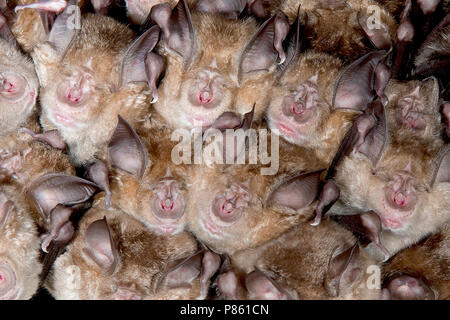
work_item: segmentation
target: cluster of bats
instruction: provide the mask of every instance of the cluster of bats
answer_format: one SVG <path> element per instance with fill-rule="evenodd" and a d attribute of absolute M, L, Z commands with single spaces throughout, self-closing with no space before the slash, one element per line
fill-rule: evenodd
<path fill-rule="evenodd" d="M 449 242 L 450 200 L 450 2 L 445 0 L 157 0 L 0 0 L 0 299 L 30 299 L 43 286 L 57 299 L 450 299 Z M 268 129 L 279 137 L 279 168 L 275 175 L 261 175 L 264 164 L 175 164 L 172 157 L 174 130 L 199 128 L 225 131 L 229 129 Z M 241 153 L 249 149 L 248 143 L 239 146 Z"/>

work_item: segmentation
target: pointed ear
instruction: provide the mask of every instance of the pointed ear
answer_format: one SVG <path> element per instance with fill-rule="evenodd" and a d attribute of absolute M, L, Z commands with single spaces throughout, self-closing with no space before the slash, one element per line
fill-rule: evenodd
<path fill-rule="evenodd" d="M 187 258 L 174 261 L 169 264 L 167 273 L 163 280 L 168 287 L 171 288 L 190 287 L 195 279 L 200 276 L 202 268 L 202 264 L 203 250 Z"/>
<path fill-rule="evenodd" d="M 354 284 L 362 275 L 362 269 L 360 260 L 358 243 L 354 243 L 356 244 L 344 251 L 339 253 L 333 253 L 328 266 L 328 270 L 325 281 L 325 287 L 329 294 L 335 297 L 337 297 Z"/>
<path fill-rule="evenodd" d="M 348 230 L 356 234 L 359 240 L 362 244 L 366 244 L 372 241 L 385 255 L 387 259 L 390 255 L 389 251 L 385 248 L 380 239 L 382 228 L 381 221 L 378 215 L 373 211 L 369 211 L 364 213 L 356 214 L 348 214 L 332 216 L 334 221 L 336 221 L 343 226 Z"/>
<path fill-rule="evenodd" d="M 13 205 L 14 205 L 12 201 L 8 200 L 6 196 L 1 192 L 0 193 L 0 229 L 6 222 L 8 215 L 9 212 Z"/>
<path fill-rule="evenodd" d="M 211 13 L 217 13 L 222 14 L 231 19 L 236 19 L 242 12 L 245 8 L 248 0 L 201 0 L 197 2 L 195 9 L 199 11 Z"/>
<path fill-rule="evenodd" d="M 271 205 L 286 207 L 296 210 L 304 208 L 311 204 L 317 197 L 319 190 L 320 174 L 321 176 L 322 171 L 317 171 L 315 172 L 305 173 L 289 179 L 283 182 L 273 190 L 271 194 L 269 195 L 267 203 Z"/>
<path fill-rule="evenodd" d="M 375 98 L 375 72 L 379 63 L 383 58 L 386 52 L 384 51 L 373 51 L 359 58 L 344 69 L 339 76 L 334 90 L 333 101 L 333 109 L 349 109 L 362 111 L 366 109 L 367 105 Z"/>
<path fill-rule="evenodd" d="M 431 188 L 438 184 L 443 182 L 448 184 L 450 181 L 450 145 L 446 144 L 441 150 L 438 155 L 434 166 L 434 170 L 431 181 Z"/>
<path fill-rule="evenodd" d="M 61 58 L 63 58 L 71 46 L 75 39 L 78 33 L 81 28 L 81 13 L 76 0 L 70 0 L 67 6 L 64 10 L 56 19 L 51 30 L 48 38 L 48 42 L 50 42 L 56 50 Z"/>
<path fill-rule="evenodd" d="M 56 207 L 59 204 L 68 206 L 72 206 L 78 204 L 88 201 L 91 196 L 100 189 L 97 185 L 87 180 L 71 175 L 59 173 L 52 173 L 40 177 L 34 181 L 28 189 L 27 193 L 34 201 L 44 219 L 48 218 L 52 209 Z"/>
<path fill-rule="evenodd" d="M 147 81 L 146 69 L 145 64 L 145 59 L 148 53 L 152 51 L 158 42 L 159 40 L 160 29 L 158 26 L 154 26 L 144 33 L 131 44 L 126 51 L 121 63 L 121 68 L 120 77 L 121 81 L 120 86 L 123 86 L 130 82 L 136 82 Z"/>
<path fill-rule="evenodd" d="M 386 147 L 389 138 L 385 108 L 379 100 L 377 100 L 370 104 L 367 111 L 376 119 L 374 127 L 370 130 L 364 138 L 361 145 L 356 146 L 356 150 L 366 156 L 371 162 L 374 167 L 380 159 Z"/>
<path fill-rule="evenodd" d="M 244 49 L 240 57 L 238 76 L 239 82 L 242 82 L 246 74 L 259 71 L 267 71 L 270 67 L 274 65 L 278 57 L 280 58 L 280 63 L 284 63 L 286 59 L 286 54 L 283 48 L 283 43 L 289 31 L 289 25 L 287 17 L 283 13 L 278 12 L 263 24 L 254 35 Z"/>
<path fill-rule="evenodd" d="M 286 42 L 288 43 L 288 47 L 285 62 L 279 66 L 280 72 L 281 76 L 288 68 L 293 59 L 301 52 L 303 43 L 304 25 L 307 23 L 302 24 L 301 10 L 301 6 L 299 5 L 296 19 L 290 28 L 289 33 L 286 38 Z M 307 14 L 305 17 L 307 18 Z"/>
<path fill-rule="evenodd" d="M 160 27 L 163 33 L 163 39 L 165 46 L 174 51 L 184 59 L 186 69 L 191 64 L 194 53 L 195 43 L 195 35 L 192 23 L 190 12 L 185 0 L 180 0 L 173 10 L 171 12 L 169 3 L 163 3 L 152 7 L 150 14 L 151 19 Z"/>
<path fill-rule="evenodd" d="M 118 118 L 118 123 L 108 146 L 108 157 L 111 165 L 122 170 L 134 175 L 138 178 L 142 177 L 145 171 L 147 165 L 148 159 L 147 153 L 141 140 L 133 128 L 119 115 Z"/>
<path fill-rule="evenodd" d="M 259 269 L 256 269 L 247 275 L 245 281 L 246 290 L 247 289 L 251 296 L 259 299 L 270 300 L 286 300 L 290 298 L 280 286 L 271 278 Z"/>
<path fill-rule="evenodd" d="M 118 251 L 114 242 L 109 225 L 105 217 L 92 223 L 91 223 L 86 230 L 84 237 L 84 244 L 83 252 L 87 254 L 105 273 L 109 275 L 113 274 L 119 262 L 119 258 Z"/>
<path fill-rule="evenodd" d="M 420 90 L 426 92 L 426 95 L 430 97 L 430 100 L 428 100 L 428 104 L 433 111 L 438 111 L 440 107 L 439 102 L 440 96 L 439 83 L 436 77 L 432 76 L 421 81 L 422 83 L 422 87 Z"/>

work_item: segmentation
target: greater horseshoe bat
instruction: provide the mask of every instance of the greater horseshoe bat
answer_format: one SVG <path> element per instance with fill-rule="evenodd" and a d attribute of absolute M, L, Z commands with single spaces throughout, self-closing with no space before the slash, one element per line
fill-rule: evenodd
<path fill-rule="evenodd" d="M 40 246 L 40 241 L 37 229 L 31 216 L 26 210 L 23 210 L 21 201 L 12 201 L 1 189 L 0 194 L 0 300 L 9 300 L 16 299 L 20 300 L 29 299 L 37 292 L 40 280 L 39 275 L 42 270 L 42 265 L 39 260 Z"/>
<path fill-rule="evenodd" d="M 220 266 L 220 257 L 204 249 L 199 250 L 196 240 L 187 233 L 168 236 L 156 235 L 135 219 L 114 208 L 107 210 L 103 207 L 104 199 L 99 199 L 81 220 L 78 233 L 72 244 L 68 246 L 67 251 L 57 259 L 45 285 L 55 299 L 100 299 L 104 300 L 161 299 L 205 299 L 210 278 Z"/>
<path fill-rule="evenodd" d="M 269 299 L 274 300 L 297 299 L 301 300 L 318 299 L 377 299 L 379 295 L 379 273 L 374 272 L 377 266 L 371 257 L 360 249 L 351 233 L 343 229 L 334 222 L 328 220 L 316 228 L 306 223 L 300 223 L 281 236 L 259 247 L 240 251 L 230 257 L 231 263 L 231 269 L 222 271 L 217 280 L 218 291 L 228 299 Z"/>
<path fill-rule="evenodd" d="M 291 62 L 271 91 L 271 98 L 266 112 L 266 116 L 270 129 L 277 129 L 281 136 L 287 141 L 304 147 L 311 150 L 320 159 L 330 163 L 345 134 L 358 114 L 366 108 L 377 92 L 382 93 L 384 85 L 389 80 L 389 75 L 384 73 L 384 51 L 373 51 L 344 67 L 342 62 L 338 59 L 323 53 L 309 51 L 300 55 Z"/>
<path fill-rule="evenodd" d="M 280 140 L 279 161 L 280 166 L 275 175 L 262 175 L 260 170 L 262 166 L 258 164 L 242 164 L 207 166 L 195 166 L 192 179 L 192 187 L 188 191 L 188 200 L 186 210 L 188 218 L 188 229 L 195 234 L 198 239 L 217 252 L 231 254 L 241 249 L 253 247 L 268 241 L 281 234 L 300 221 L 310 221 L 313 216 L 314 206 L 320 204 L 325 205 L 329 199 L 317 199 L 321 185 L 321 176 L 326 165 L 304 149 Z"/>
<path fill-rule="evenodd" d="M 7 25 L 4 18 L 0 13 L 0 136 L 6 135 L 17 130 L 19 126 L 25 124 L 31 115 L 36 112 L 35 106 L 39 88 L 38 79 L 34 70 L 34 66 L 30 60 L 20 52 L 15 39 Z"/>
<path fill-rule="evenodd" d="M 26 128 L 21 129 L 17 132 L 4 137 L 0 141 L 0 175 L 4 191 L 13 202 L 20 203 L 24 210 L 33 217 L 40 227 L 46 231 L 42 238 L 42 249 L 47 252 L 51 242 L 55 241 L 62 245 L 70 241 L 73 231 L 73 227 L 69 220 L 72 213 L 76 210 L 75 206 L 84 204 L 96 192 L 101 188 L 93 183 L 75 176 L 75 171 L 68 158 L 62 151 L 54 149 L 33 140 L 27 131 L 37 131 L 39 127 L 35 119 L 30 119 Z"/>
<path fill-rule="evenodd" d="M 130 121 L 138 122 L 146 117 L 151 93 L 156 100 L 156 82 L 163 68 L 161 58 L 150 52 L 159 40 L 159 29 L 156 25 L 136 39 L 134 33 L 126 26 L 108 17 L 92 14 L 73 16 L 68 6 L 56 19 L 47 42 L 40 44 L 32 53 L 41 87 L 40 101 L 42 106 L 41 123 L 45 131 L 57 129 L 68 146 L 72 161 L 76 166 L 92 162 L 96 154 L 103 150 L 110 138 L 117 124 L 117 116 L 120 112 L 122 116 Z M 152 61 L 151 67 L 146 68 L 147 61 Z M 145 82 L 149 82 L 150 90 Z"/>
<path fill-rule="evenodd" d="M 418 241 L 427 235 L 435 232 L 444 223 L 449 219 L 449 203 L 450 199 L 449 178 L 449 162 L 450 150 L 448 145 L 443 145 L 440 149 L 427 152 L 424 145 L 411 151 L 400 144 L 390 143 L 390 135 L 387 125 L 386 112 L 381 102 L 377 101 L 370 105 L 367 113 L 357 118 L 345 141 L 350 141 L 344 151 L 344 158 L 338 162 L 336 174 L 334 179 L 341 191 L 341 196 L 339 201 L 362 212 L 372 210 L 380 216 L 382 224 L 381 242 L 392 255 L 404 248 Z M 368 249 L 376 256 L 380 257 L 377 249 L 370 243 Z M 337 206 L 331 209 L 333 213 L 346 214 Z"/>
<path fill-rule="evenodd" d="M 414 299 L 420 300 L 429 299 L 447 300 L 450 295 L 450 274 L 448 268 L 450 258 L 448 250 L 449 232 L 449 225 L 447 224 L 441 227 L 439 232 L 412 246 L 400 252 L 382 266 L 382 274 L 384 281 L 383 291 L 381 295 L 382 299 L 405 299 L 409 300 Z"/>
<path fill-rule="evenodd" d="M 390 80 L 384 91 L 388 99 L 388 104 L 386 105 L 387 117 L 392 140 L 406 148 L 425 148 L 432 151 L 437 149 L 443 145 L 442 135 L 443 127 L 441 123 L 439 96 L 439 85 L 436 78 L 431 77 L 422 81 L 416 80 L 406 81 Z"/>
<path fill-rule="evenodd" d="M 183 231 L 186 223 L 185 207 L 187 206 L 187 189 L 191 186 L 190 171 L 192 170 L 188 164 L 175 164 L 172 160 L 172 150 L 177 143 L 171 140 L 171 130 L 156 113 L 146 122 L 136 128 L 137 132 L 124 119 L 120 117 L 115 131 L 108 146 L 108 161 L 114 169 L 111 173 L 111 180 L 112 204 L 134 217 L 154 232 L 160 234 L 174 234 Z"/>
<path fill-rule="evenodd" d="M 283 47 L 283 41 L 289 32 L 289 25 L 285 16 L 279 12 L 267 20 L 258 28 L 256 20 L 250 17 L 244 20 L 230 20 L 223 16 L 210 13 L 196 12 L 191 13 L 185 1 L 181 0 L 172 11 L 168 3 L 154 6 L 150 13 L 151 19 L 158 24 L 162 31 L 157 52 L 166 59 L 167 71 L 158 91 L 161 98 L 153 106 L 173 128 L 209 127 L 221 115 L 226 112 L 234 112 L 241 117 L 255 106 L 254 118 L 259 119 L 264 111 L 268 88 L 272 83 L 277 64 L 286 61 L 286 53 Z"/>
<path fill-rule="evenodd" d="M 355 56 L 359 57 L 372 50 L 374 46 L 381 50 L 389 50 L 394 43 L 397 24 L 388 11 L 382 6 L 373 1 L 349 0 L 339 0 L 335 1 L 323 0 L 318 1 L 314 0 L 303 1 L 293 0 L 271 1 L 255 0 L 264 6 L 261 12 L 265 12 L 264 16 L 270 15 L 277 10 L 284 12 L 288 17 L 291 23 L 296 19 L 298 7 L 301 3 L 301 13 L 305 22 L 305 43 L 307 47 L 339 57 L 348 62 L 353 60 Z"/>

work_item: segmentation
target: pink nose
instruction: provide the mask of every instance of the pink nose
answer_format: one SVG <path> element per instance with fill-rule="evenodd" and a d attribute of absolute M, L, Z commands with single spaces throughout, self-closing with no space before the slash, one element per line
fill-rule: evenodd
<path fill-rule="evenodd" d="M 200 103 L 205 104 L 210 103 L 213 97 L 211 92 L 207 91 L 202 91 L 199 96 L 199 99 Z"/>
<path fill-rule="evenodd" d="M 406 201 L 405 196 L 403 194 L 399 193 L 394 197 L 394 203 L 399 206 L 402 207 L 405 205 Z"/>
<path fill-rule="evenodd" d="M 78 88 L 74 88 L 70 90 L 67 95 L 67 100 L 72 103 L 78 103 L 80 100 L 82 95 L 81 90 L 77 89 Z"/>
<path fill-rule="evenodd" d="M 303 104 L 299 104 L 295 103 L 292 108 L 292 113 L 297 114 L 303 114 L 305 112 L 305 108 Z"/>
<path fill-rule="evenodd" d="M 4 80 L 3 83 L 2 87 L 3 91 L 5 91 L 9 93 L 13 92 L 14 90 L 14 84 L 11 83 L 11 82 Z"/>

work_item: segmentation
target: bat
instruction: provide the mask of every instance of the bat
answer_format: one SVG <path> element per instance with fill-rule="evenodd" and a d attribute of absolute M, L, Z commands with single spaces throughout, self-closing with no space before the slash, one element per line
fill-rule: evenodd
<path fill-rule="evenodd" d="M 326 54 L 312 51 L 308 51 L 299 55 L 292 61 L 271 91 L 271 98 L 265 116 L 271 130 L 278 130 L 281 137 L 291 143 L 310 149 L 320 159 L 330 163 L 346 133 L 359 113 L 364 110 L 375 95 L 374 91 L 381 93 L 383 85 L 389 80 L 389 75 L 385 74 L 383 66 L 384 51 L 373 51 L 344 67 L 343 63 L 338 59 Z"/>
<path fill-rule="evenodd" d="M 1 66 L 0 77 L 1 84 L 0 91 L 0 136 L 9 134 L 15 131 L 20 126 L 26 123 L 28 120 L 36 111 L 35 107 L 39 89 L 38 79 L 34 70 L 34 66 L 30 59 L 21 53 L 14 36 L 9 28 L 3 15 L 0 14 L 0 68 Z"/>
<path fill-rule="evenodd" d="M 370 105 L 367 113 L 356 119 L 354 126 L 349 132 L 346 141 L 350 141 L 344 149 L 342 161 L 338 161 L 338 168 L 334 179 L 341 192 L 339 201 L 348 207 L 355 208 L 361 212 L 372 210 L 379 215 L 382 225 L 381 242 L 392 256 L 400 250 L 420 240 L 427 235 L 434 233 L 449 218 L 448 203 L 449 198 L 448 179 L 448 162 L 449 150 L 448 145 L 444 145 L 437 149 L 428 152 L 424 146 L 412 151 L 400 144 L 390 143 L 390 135 L 387 125 L 386 112 L 381 102 L 376 101 Z M 381 260 L 380 253 L 371 243 L 367 248 Z M 338 214 L 346 214 L 337 207 L 334 211 Z"/>
<path fill-rule="evenodd" d="M 130 300 L 153 299 L 205 299 L 210 278 L 220 266 L 220 257 L 204 249 L 198 250 L 197 242 L 191 235 L 184 233 L 171 236 L 156 235 L 135 219 L 117 209 L 106 210 L 101 199 L 83 218 L 80 224 L 80 230 L 74 241 L 62 255 L 57 259 L 45 285 L 55 299 L 75 299 Z"/>
<path fill-rule="evenodd" d="M 328 220 L 316 228 L 306 223 L 300 223 L 279 237 L 259 247 L 240 251 L 230 257 L 232 268 L 221 273 L 217 280 L 218 290 L 229 299 L 259 299 L 281 300 L 294 299 L 298 300 L 319 299 L 377 299 L 380 291 L 376 285 L 380 275 L 373 271 L 377 266 L 374 261 L 368 254 L 361 250 L 351 233 L 343 229 L 333 221 Z"/>
<path fill-rule="evenodd" d="M 305 47 L 329 54 L 343 59 L 347 62 L 353 61 L 355 56 L 359 57 L 376 48 L 382 50 L 389 50 L 395 43 L 395 33 L 397 29 L 397 23 L 388 11 L 381 5 L 374 1 L 346 0 L 324 0 L 320 1 L 301 1 L 301 12 L 305 26 Z M 254 7 L 261 5 L 262 10 L 256 15 L 262 17 L 271 15 L 279 9 L 287 15 L 291 23 L 295 20 L 300 2 L 296 0 L 271 1 L 257 0 Z"/>
<path fill-rule="evenodd" d="M 191 184 L 190 173 L 193 169 L 187 164 L 175 164 L 172 160 L 172 150 L 177 143 L 171 140 L 171 130 L 156 113 L 151 119 L 135 129 L 121 117 L 108 146 L 108 162 L 111 166 L 111 203 L 140 221 L 147 227 L 157 234 L 175 234 L 183 231 L 187 221 L 185 210 L 187 203 L 187 190 Z"/>
<path fill-rule="evenodd" d="M 224 112 L 234 112 L 240 119 L 255 106 L 254 117 L 257 121 L 264 112 L 268 89 L 272 83 L 278 62 L 282 64 L 286 59 L 286 52 L 283 46 L 283 42 L 288 34 L 290 27 L 283 13 L 278 13 L 268 19 L 258 28 L 256 20 L 250 17 L 244 20 L 231 20 L 222 15 L 207 13 L 191 12 L 186 2 L 181 0 L 172 11 L 169 4 L 160 4 L 153 7 L 149 16 L 161 29 L 161 40 L 156 50 L 165 60 L 167 69 L 158 90 L 160 98 L 154 105 L 155 110 L 174 128 L 210 127 Z"/>
<path fill-rule="evenodd" d="M 159 27 L 153 27 L 136 39 L 134 33 L 126 26 L 104 15 L 87 14 L 82 16 L 72 13 L 69 5 L 56 19 L 47 41 L 39 45 L 32 53 L 41 87 L 40 98 L 42 109 L 40 121 L 45 131 L 58 130 L 62 139 L 67 144 L 72 163 L 77 166 L 90 164 L 95 161 L 95 156 L 105 148 L 117 124 L 117 116 L 119 112 L 127 119 L 138 121 L 144 118 L 148 110 L 151 94 L 156 97 L 156 82 L 163 67 L 156 54 L 150 52 L 157 43 L 159 36 Z M 151 67 L 146 68 L 146 61 L 153 61 Z M 150 91 L 147 84 L 150 78 Z"/>
<path fill-rule="evenodd" d="M 274 175 L 262 175 L 260 170 L 262 166 L 258 164 L 241 164 L 206 166 L 195 166 L 191 182 L 194 187 L 189 189 L 186 211 L 188 223 L 187 229 L 194 233 L 199 240 L 215 251 L 222 254 L 231 254 L 242 249 L 254 247 L 270 240 L 285 232 L 300 221 L 307 221 L 312 219 L 315 206 L 326 205 L 328 198 L 318 199 L 321 183 L 321 177 L 325 165 L 311 154 L 299 147 L 280 140 L 279 161 L 280 166 Z"/>
<path fill-rule="evenodd" d="M 17 202 L 12 201 L 8 194 L 2 191 L 0 193 L 0 277 L 1 281 L 0 292 L 0 300 L 11 300 L 15 299 L 20 300 L 30 299 L 37 291 L 39 286 L 40 280 L 39 276 L 42 270 L 42 265 L 39 259 L 40 247 L 40 241 L 37 229 L 31 216 L 22 206 L 21 202 Z"/>
<path fill-rule="evenodd" d="M 382 299 L 402 299 L 414 300 L 435 299 L 444 300 L 448 299 L 450 293 L 449 290 L 450 276 L 448 268 L 449 256 L 447 247 L 449 236 L 449 226 L 447 224 L 442 226 L 439 232 L 408 248 L 400 252 L 382 266 L 383 271 L 384 287 L 381 295 Z"/>

